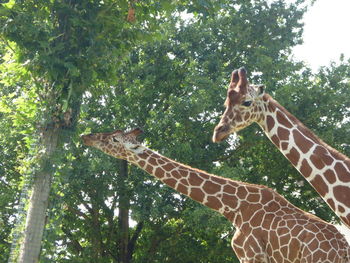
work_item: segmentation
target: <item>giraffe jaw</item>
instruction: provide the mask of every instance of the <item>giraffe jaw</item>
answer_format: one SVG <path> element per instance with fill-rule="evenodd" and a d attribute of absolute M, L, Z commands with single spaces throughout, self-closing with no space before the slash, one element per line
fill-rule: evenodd
<path fill-rule="evenodd" d="M 93 141 L 91 137 L 93 135 L 89 134 L 87 135 L 82 135 L 81 137 L 83 141 L 84 145 L 89 146 L 93 146 Z"/>

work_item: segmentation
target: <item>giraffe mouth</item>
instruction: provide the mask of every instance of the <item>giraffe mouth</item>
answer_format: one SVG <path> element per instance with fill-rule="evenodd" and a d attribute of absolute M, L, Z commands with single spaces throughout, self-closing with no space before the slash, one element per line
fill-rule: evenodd
<path fill-rule="evenodd" d="M 92 146 L 92 144 L 93 144 L 91 139 L 91 135 L 90 134 L 88 135 L 82 135 L 81 137 L 83 141 L 84 145 L 88 146 Z"/>
<path fill-rule="evenodd" d="M 215 130 L 213 135 L 212 140 L 214 143 L 218 143 L 225 140 L 229 137 L 230 133 L 226 133 L 218 131 Z"/>

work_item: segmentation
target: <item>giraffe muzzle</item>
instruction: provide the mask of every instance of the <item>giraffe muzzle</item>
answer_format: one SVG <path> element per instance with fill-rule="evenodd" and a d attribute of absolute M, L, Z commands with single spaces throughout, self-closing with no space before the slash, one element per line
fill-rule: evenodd
<path fill-rule="evenodd" d="M 229 132 L 230 130 L 228 126 L 226 125 L 219 125 L 215 127 L 212 139 L 213 142 L 216 143 L 220 142 L 224 140 L 229 136 L 230 132 Z"/>

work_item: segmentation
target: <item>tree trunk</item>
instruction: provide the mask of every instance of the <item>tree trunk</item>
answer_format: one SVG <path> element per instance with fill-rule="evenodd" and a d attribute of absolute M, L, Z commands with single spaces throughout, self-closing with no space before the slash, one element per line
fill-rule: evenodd
<path fill-rule="evenodd" d="M 120 254 L 119 261 L 121 263 L 129 263 L 130 256 L 128 254 L 129 232 L 129 216 L 130 200 L 127 187 L 126 182 L 128 175 L 128 163 L 124 160 L 120 160 L 120 172 L 119 177 L 120 175 L 119 186 L 119 214 L 118 218 L 119 238 L 118 242 L 119 248 L 119 256 Z"/>
<path fill-rule="evenodd" d="M 59 130 L 52 127 L 46 130 L 42 135 L 41 142 L 43 146 L 43 152 L 40 157 L 40 168 L 34 175 L 34 179 L 32 191 L 30 198 L 24 233 L 24 240 L 20 249 L 19 263 L 33 263 L 38 262 L 41 248 L 41 242 L 47 217 L 46 213 L 48 206 L 50 189 L 52 177 L 53 169 L 52 157 L 57 147 L 57 143 Z"/>
<path fill-rule="evenodd" d="M 39 261 L 39 259 L 41 248 L 41 243 L 45 227 L 48 217 L 47 211 L 51 186 L 52 176 L 59 161 L 57 152 L 58 142 L 63 143 L 68 142 L 71 138 L 71 134 L 75 131 L 76 125 L 80 111 L 81 99 L 81 94 L 71 98 L 74 106 L 63 113 L 61 119 L 52 117 L 54 116 L 49 114 L 48 113 L 50 122 L 44 128 L 40 140 L 42 146 L 38 152 L 36 153 L 38 168 L 34 170 L 34 179 L 31 196 L 30 197 L 24 233 L 24 239 L 21 245 L 18 263 L 35 263 Z"/>

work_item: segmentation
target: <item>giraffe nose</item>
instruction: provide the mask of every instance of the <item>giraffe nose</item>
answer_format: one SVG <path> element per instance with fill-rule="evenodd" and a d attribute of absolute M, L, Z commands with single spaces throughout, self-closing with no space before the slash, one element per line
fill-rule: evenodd
<path fill-rule="evenodd" d="M 215 143 L 219 142 L 225 139 L 229 134 L 229 127 L 227 125 L 221 124 L 219 124 L 215 127 L 212 139 Z"/>

